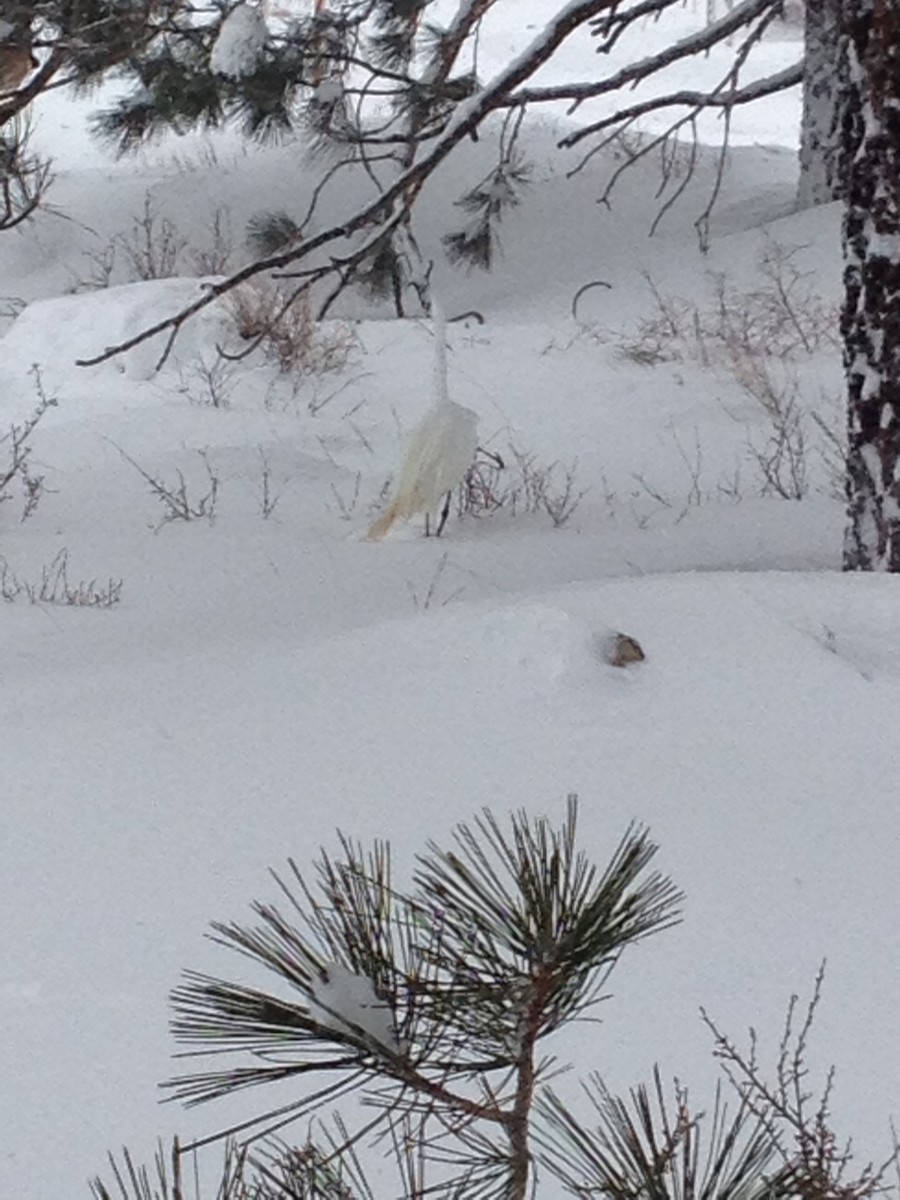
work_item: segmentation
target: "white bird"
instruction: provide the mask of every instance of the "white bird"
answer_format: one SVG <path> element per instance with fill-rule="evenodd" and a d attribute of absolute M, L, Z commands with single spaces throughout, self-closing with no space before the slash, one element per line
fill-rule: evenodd
<path fill-rule="evenodd" d="M 436 300 L 432 305 L 435 346 L 432 406 L 412 432 L 408 440 L 403 461 L 386 509 L 370 528 L 367 535 L 370 540 L 381 540 L 399 519 L 407 519 L 417 513 L 426 513 L 426 527 L 428 516 L 443 500 L 443 506 L 435 535 L 440 536 L 449 514 L 452 492 L 464 477 L 474 461 L 478 447 L 477 415 L 469 409 L 450 400 L 448 396 L 445 322 L 442 310 Z"/>

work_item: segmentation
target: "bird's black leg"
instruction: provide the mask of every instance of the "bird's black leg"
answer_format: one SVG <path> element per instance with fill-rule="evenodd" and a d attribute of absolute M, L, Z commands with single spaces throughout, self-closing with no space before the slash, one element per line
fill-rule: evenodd
<path fill-rule="evenodd" d="M 449 517 L 452 499 L 452 492 L 448 491 L 444 503 L 435 535 L 436 537 L 440 537 Z"/>

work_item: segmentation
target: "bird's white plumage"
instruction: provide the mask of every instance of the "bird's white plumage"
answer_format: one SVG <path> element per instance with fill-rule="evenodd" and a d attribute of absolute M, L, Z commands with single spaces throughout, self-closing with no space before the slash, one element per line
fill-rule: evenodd
<path fill-rule="evenodd" d="M 369 539 L 381 540 L 398 519 L 407 519 L 417 513 L 428 513 L 437 508 L 449 492 L 459 484 L 474 460 L 478 445 L 477 416 L 473 411 L 448 399 L 445 322 L 442 310 L 435 300 L 432 305 L 435 341 L 432 406 L 410 434 L 387 508 L 369 530 Z"/>

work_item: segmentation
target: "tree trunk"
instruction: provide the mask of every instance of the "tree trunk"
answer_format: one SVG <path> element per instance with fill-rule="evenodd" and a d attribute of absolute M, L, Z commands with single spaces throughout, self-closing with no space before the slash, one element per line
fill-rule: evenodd
<path fill-rule="evenodd" d="M 841 109 L 842 142 L 841 169 L 847 196 L 843 230 L 845 294 L 841 320 L 848 394 L 847 526 L 844 549 L 844 569 L 900 571 L 900 9 L 895 0 L 844 0 L 843 23 L 847 69 Z"/>
<path fill-rule="evenodd" d="M 797 201 L 800 209 L 840 199 L 841 192 L 839 170 L 839 132 L 836 105 L 839 93 L 840 0 L 807 0 L 805 12 L 805 51 L 800 156 L 800 175 Z"/>

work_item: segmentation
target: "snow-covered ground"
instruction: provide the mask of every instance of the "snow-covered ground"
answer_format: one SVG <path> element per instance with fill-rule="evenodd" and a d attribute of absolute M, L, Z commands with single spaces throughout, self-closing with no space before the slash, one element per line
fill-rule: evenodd
<path fill-rule="evenodd" d="M 562 816 L 567 792 L 580 793 L 583 845 L 602 862 L 632 819 L 647 823 L 661 847 L 660 864 L 687 893 L 685 923 L 628 955 L 614 974 L 603 1024 L 575 1030 L 567 1049 L 619 1089 L 647 1077 L 654 1062 L 702 1091 L 715 1073 L 699 1004 L 736 1037 L 754 1023 L 772 1057 L 789 993 L 808 993 L 822 957 L 830 964 L 812 1055 L 817 1066 L 839 1065 L 834 1118 L 866 1155 L 884 1149 L 900 1105 L 900 1048 L 896 1036 L 897 704 L 900 694 L 900 605 L 893 580 L 840 575 L 841 504 L 834 498 L 833 450 L 819 423 L 840 430 L 840 359 L 832 342 L 770 368 L 802 420 L 803 499 L 766 495 L 761 469 L 774 433 L 751 379 L 692 318 L 714 327 L 718 275 L 735 314 L 753 312 L 762 256 L 792 250 L 805 314 L 836 302 L 839 282 L 838 212 L 793 213 L 797 97 L 755 112 L 730 160 L 708 256 L 699 255 L 693 225 L 712 181 L 713 155 L 653 240 L 646 237 L 657 203 L 650 163 L 623 179 L 610 212 L 595 203 L 614 164 L 600 158 L 571 180 L 551 150 L 554 129 L 545 119 L 527 132 L 538 166 L 527 202 L 504 224 L 504 259 L 489 277 L 435 269 L 447 312 L 478 309 L 486 320 L 450 326 L 450 394 L 480 415 L 482 443 L 507 461 L 496 487 L 520 490 L 516 510 L 452 520 L 442 541 L 424 540 L 414 523 L 377 546 L 363 539 L 404 439 L 428 402 L 432 339 L 423 322 L 367 319 L 358 300 L 320 334 L 344 347 L 336 372 L 286 377 L 258 357 L 214 372 L 217 343 L 239 346 L 225 305 L 188 326 L 158 374 L 154 346 L 87 370 L 73 362 L 173 311 L 198 288 L 193 278 L 66 293 L 95 272 L 112 236 L 130 231 L 146 197 L 184 238 L 183 273 L 196 274 L 216 209 L 237 263 L 245 219 L 259 208 L 292 207 L 311 186 L 295 148 L 247 149 L 233 135 L 168 141 L 131 160 L 112 162 L 83 133 L 89 103 L 52 95 L 41 112 L 40 140 L 58 156 L 53 201 L 63 212 L 0 239 L 0 293 L 30 302 L 0 341 L 0 424 L 21 421 L 36 404 L 35 362 L 52 406 L 33 435 L 32 471 L 44 477 L 45 495 L 25 522 L 19 493 L 0 507 L 0 565 L 3 569 L 0 822 L 0 1196 L 38 1200 L 87 1195 L 85 1181 L 122 1142 L 149 1157 L 157 1134 L 206 1132 L 249 1110 L 251 1099 L 189 1113 L 158 1107 L 156 1084 L 173 1073 L 166 997 L 184 967 L 235 973 L 241 965 L 202 939 L 209 919 L 243 918 L 250 900 L 272 897 L 267 867 L 310 860 L 338 827 L 362 839 L 390 838 L 400 863 L 485 805 Z M 434 181 L 419 218 L 422 243 L 435 252 L 453 197 L 490 157 L 485 144 L 469 148 Z M 107 609 L 28 603 L 26 591 L 64 550 L 69 585 L 121 586 L 121 602 Z M 575 509 L 558 528 L 545 511 L 522 512 L 525 484 L 551 465 L 551 508 L 571 480 Z M 214 520 L 169 521 L 146 476 L 200 503 L 216 480 Z M 597 636 L 612 627 L 639 638 L 648 658 L 623 672 L 597 658 Z M 636 330 L 660 314 L 653 287 L 681 317 L 684 339 Z M 571 317 L 574 292 L 599 277 L 613 285 L 588 291 Z M 771 43 L 772 70 L 784 64 L 785 45 Z M 120 253 L 112 279 L 128 276 Z"/>

